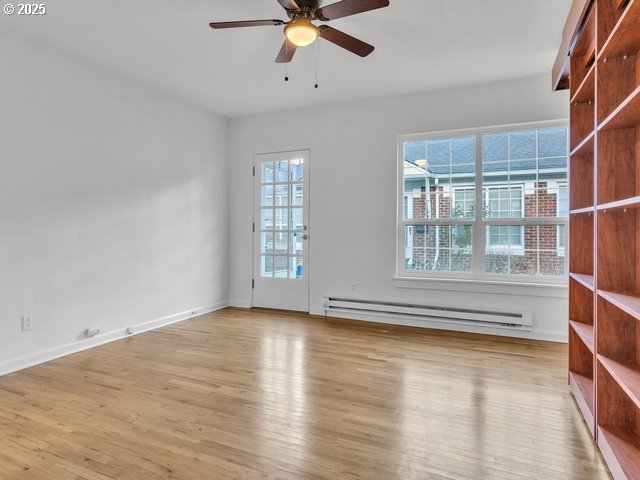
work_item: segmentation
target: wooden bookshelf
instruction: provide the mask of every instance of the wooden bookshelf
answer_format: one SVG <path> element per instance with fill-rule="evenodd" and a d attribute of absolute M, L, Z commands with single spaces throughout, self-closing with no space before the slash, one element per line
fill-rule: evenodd
<path fill-rule="evenodd" d="M 577 404 L 615 479 L 640 479 L 640 0 L 574 0 L 553 74 L 553 85 L 559 89 L 568 84 L 570 91 L 570 132 L 569 333 L 569 383 Z M 569 68 L 560 69 L 562 54 L 569 51 Z"/>

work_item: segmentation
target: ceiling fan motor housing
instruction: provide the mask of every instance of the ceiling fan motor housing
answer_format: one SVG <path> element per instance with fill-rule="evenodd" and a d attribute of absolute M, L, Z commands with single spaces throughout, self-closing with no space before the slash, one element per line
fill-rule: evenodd
<path fill-rule="evenodd" d="M 320 8 L 322 2 L 319 0 L 302 0 L 298 1 L 296 0 L 296 2 L 300 8 L 307 7 L 314 9 Z"/>
<path fill-rule="evenodd" d="M 285 10 L 288 16 L 293 22 L 297 19 L 322 20 L 322 16 L 317 11 L 320 2 L 316 1 L 309 1 L 308 3 L 304 4 L 298 1 L 299 9 L 295 10 Z"/>

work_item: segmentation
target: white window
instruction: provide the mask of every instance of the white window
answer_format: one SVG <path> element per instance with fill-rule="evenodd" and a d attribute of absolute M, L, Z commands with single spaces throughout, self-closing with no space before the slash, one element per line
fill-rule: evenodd
<path fill-rule="evenodd" d="M 534 280 L 544 277 L 551 281 L 562 281 L 566 275 L 565 234 L 568 219 L 567 184 L 568 133 L 565 122 L 548 123 L 404 136 L 399 137 L 399 226 L 398 275 L 421 277 L 456 276 L 468 278 Z"/>
<path fill-rule="evenodd" d="M 403 196 L 403 215 L 408 218 L 411 218 L 413 215 L 413 194 L 408 194 Z M 405 258 L 413 258 L 413 228 L 409 228 L 405 237 Z"/>
<path fill-rule="evenodd" d="M 558 195 L 558 217 L 567 217 L 569 213 L 569 203 L 567 183 L 565 182 L 559 182 Z M 557 231 L 557 247 L 559 256 L 565 256 L 566 244 L 566 229 L 564 225 L 559 225 Z"/>

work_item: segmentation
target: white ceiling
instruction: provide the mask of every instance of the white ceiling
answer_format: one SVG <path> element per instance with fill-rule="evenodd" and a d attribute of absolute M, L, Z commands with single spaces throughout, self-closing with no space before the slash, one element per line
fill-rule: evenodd
<path fill-rule="evenodd" d="M 262 27 L 214 31 L 207 26 L 210 21 L 286 18 L 284 11 L 275 0 L 53 0 L 44 17 L 0 16 L 0 25 L 46 42 L 103 66 L 177 94 L 216 112 L 232 117 L 315 104 L 479 83 L 550 72 L 571 0 L 391 0 L 390 7 L 330 22 L 333 26 L 374 45 L 377 49 L 364 60 L 325 41 L 318 41 L 319 89 L 314 89 L 314 46 L 299 49 L 289 68 L 290 82 L 284 83 L 285 66 L 273 63 L 283 42 L 282 27 Z"/>

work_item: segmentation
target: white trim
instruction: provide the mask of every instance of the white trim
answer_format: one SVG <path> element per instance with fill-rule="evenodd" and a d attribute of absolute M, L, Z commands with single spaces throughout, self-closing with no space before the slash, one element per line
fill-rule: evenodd
<path fill-rule="evenodd" d="M 229 301 L 229 305 L 230 307 L 243 308 L 249 309 L 253 307 L 252 302 L 249 300 L 245 300 L 233 299 Z"/>
<path fill-rule="evenodd" d="M 326 312 L 324 308 L 320 306 L 311 306 L 309 310 L 309 314 L 311 315 L 322 316 L 326 316 Z"/>
<path fill-rule="evenodd" d="M 482 221 L 487 226 L 495 225 L 516 226 L 520 225 L 525 226 L 531 226 L 562 225 L 566 224 L 566 218 L 550 217 L 529 217 L 525 218 L 487 218 Z M 474 225 L 473 219 L 467 218 L 453 218 L 451 219 L 413 219 L 402 221 L 403 225 L 416 225 L 439 226 L 468 225 Z"/>
<path fill-rule="evenodd" d="M 557 255 L 562 257 L 566 257 L 567 235 L 569 228 L 568 224 L 563 224 L 565 225 L 558 225 L 556 232 Z M 566 195 L 565 202 L 566 200 L 566 212 L 569 216 L 569 199 L 568 182 L 558 182 L 557 186 L 558 190 L 557 213 L 560 214 L 560 192 L 564 191 Z M 560 227 L 562 226 L 564 227 L 563 236 L 564 246 L 560 246 Z"/>
<path fill-rule="evenodd" d="M 569 119 L 559 119 L 555 120 L 501 125 L 494 126 L 473 128 L 450 130 L 399 135 L 398 138 L 406 141 L 430 139 L 438 139 L 444 136 L 460 136 L 476 134 L 480 131 L 483 133 L 503 133 L 507 128 L 509 131 L 528 130 L 532 129 L 551 128 L 565 126 L 569 124 Z"/>
<path fill-rule="evenodd" d="M 215 303 L 165 317 L 114 330 L 94 337 L 33 353 L 17 358 L 8 360 L 0 363 L 0 376 L 11 373 L 75 353 L 109 343 L 127 337 L 159 328 L 176 323 L 225 308 L 230 304 L 227 300 Z"/>
<path fill-rule="evenodd" d="M 474 333 L 506 337 L 548 341 L 562 343 L 567 343 L 568 339 L 568 330 L 560 331 L 534 330 L 530 332 L 515 330 L 507 330 L 499 328 L 480 326 L 464 325 L 433 320 L 418 320 L 401 316 L 393 317 L 386 315 L 371 313 L 329 312 L 325 314 L 324 310 L 315 307 L 311 309 L 314 314 L 324 315 L 328 317 L 379 323 L 384 324 L 396 325 L 469 333 Z M 314 313 L 320 309 L 323 313 Z"/>

